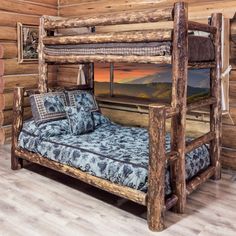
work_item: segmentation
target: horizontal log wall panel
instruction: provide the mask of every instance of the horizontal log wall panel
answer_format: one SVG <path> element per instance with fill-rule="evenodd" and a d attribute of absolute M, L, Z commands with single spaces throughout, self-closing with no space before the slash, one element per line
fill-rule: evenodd
<path fill-rule="evenodd" d="M 13 91 L 13 88 L 17 86 L 27 88 L 27 89 L 32 88 L 36 88 L 38 84 L 38 78 L 39 78 L 38 74 L 29 74 L 23 75 L 25 74 L 20 74 L 18 75 L 8 75 L 0 77 L 0 93 L 6 92 Z M 49 85 L 51 85 L 56 82 L 56 77 L 57 77 L 56 73 L 49 73 L 48 75 L 48 79 Z"/>
<path fill-rule="evenodd" d="M 7 59 L 13 58 L 17 58 L 17 44 L 15 43 L 1 43 L 0 46 L 0 58 Z"/>
<path fill-rule="evenodd" d="M 32 64 L 19 64 L 17 60 L 18 53 L 17 44 L 17 22 L 24 24 L 35 25 L 39 25 L 39 19 L 41 15 L 57 15 L 57 0 L 1 0 L 0 3 L 0 76 L 0 143 L 9 142 L 11 137 L 11 127 L 12 117 L 13 95 L 12 91 L 14 86 L 22 86 L 28 88 L 37 88 L 38 72 L 38 63 L 36 62 Z M 49 86 L 52 87 L 56 85 L 56 76 L 57 68 L 54 66 L 49 66 Z M 26 107 L 26 117 L 30 116 L 29 98 L 25 99 L 24 107 Z"/>
<path fill-rule="evenodd" d="M 32 3 L 36 3 L 40 5 L 49 5 L 53 7 L 57 8 L 58 2 L 58 0 L 30 0 Z M 27 2 L 29 0 L 24 0 Z"/>
<path fill-rule="evenodd" d="M 34 3 L 29 1 L 15 0 L 1 0 L 0 9 L 1 10 L 19 13 L 27 14 L 32 15 L 36 15 L 40 16 L 45 14 L 52 15 L 57 15 L 57 7 L 55 6 L 43 6 L 42 4 Z"/>
<path fill-rule="evenodd" d="M 223 125 L 223 133 L 224 135 L 222 139 L 222 143 L 223 147 L 231 148 L 235 148 L 236 150 L 236 126 L 234 125 Z"/>
<path fill-rule="evenodd" d="M 138 10 L 159 8 L 161 7 L 172 6 L 175 1 L 174 0 L 158 1 L 150 1 L 142 0 L 144 1 L 132 0 L 122 0 L 112 1 L 108 0 L 90 1 L 75 1 L 71 0 L 73 1 L 59 2 L 59 14 L 62 16 L 79 16 L 91 14 L 95 15 L 101 13 L 128 11 Z M 196 1 L 194 0 L 186 0 L 189 4 L 190 17 L 195 18 L 199 18 L 208 17 L 211 13 L 216 12 L 222 12 L 229 18 L 233 17 L 235 10 L 235 0 L 218 1 L 208 0 L 209 1 L 203 0 Z"/>
<path fill-rule="evenodd" d="M 5 40 L 16 41 L 17 39 L 17 31 L 15 27 L 11 27 L 1 26 L 0 29 L 0 40 Z"/>
<path fill-rule="evenodd" d="M 234 169 L 236 169 L 236 149 L 232 148 L 224 148 L 223 146 L 222 151 L 222 165 L 227 168 Z"/>
<path fill-rule="evenodd" d="M 13 118 L 13 111 L 11 110 L 8 110 L 4 111 L 0 111 L 0 126 L 3 126 L 12 124 Z M 25 107 L 24 110 L 24 119 L 26 119 L 26 120 L 32 117 L 31 107 Z"/>
<path fill-rule="evenodd" d="M 14 59 L 5 59 L 0 60 L 0 76 L 5 75 L 23 74 L 34 74 L 38 73 L 38 64 L 36 63 L 33 64 L 29 63 L 19 64 L 16 59 L 12 58 Z M 56 68 L 52 66 L 49 67 L 49 72 L 53 72 L 51 71 L 57 72 L 52 68 Z"/>
<path fill-rule="evenodd" d="M 3 144 L 10 143 L 11 139 L 11 135 L 12 129 L 11 125 L 7 125 L 9 126 L 0 127 L 0 144 Z"/>
<path fill-rule="evenodd" d="M 0 111 L 7 110 L 8 110 L 12 109 L 13 105 L 13 92 L 8 92 L 10 93 L 0 93 Z M 30 106 L 29 99 L 27 96 L 24 101 L 24 107 L 26 107 Z"/>
<path fill-rule="evenodd" d="M 5 26 L 16 27 L 17 23 L 17 22 L 21 22 L 22 24 L 39 25 L 39 16 L 30 15 L 15 13 L 16 12 L 11 12 L 1 11 L 0 9 L 0 26 Z"/>

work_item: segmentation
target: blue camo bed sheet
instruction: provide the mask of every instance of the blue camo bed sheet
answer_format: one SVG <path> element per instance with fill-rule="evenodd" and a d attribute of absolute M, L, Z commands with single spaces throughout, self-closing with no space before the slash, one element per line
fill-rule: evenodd
<path fill-rule="evenodd" d="M 95 120 L 95 129 L 93 132 L 77 136 L 69 134 L 68 123 L 66 119 L 43 124 L 37 127 L 33 121 L 25 122 L 19 137 L 19 145 L 23 148 L 36 153 L 40 154 L 46 158 L 75 167 L 90 174 L 110 181 L 121 185 L 147 192 L 148 164 L 149 155 L 148 132 L 146 128 L 129 127 L 125 127 L 111 122 L 107 120 L 101 122 L 101 117 L 98 116 Z M 187 181 L 195 175 L 201 170 L 206 168 L 211 164 L 207 145 L 203 145 L 186 155 L 186 171 Z M 168 170 L 166 172 L 166 195 L 171 194 L 170 179 L 170 174 Z M 166 150 L 170 151 L 170 134 L 166 135 Z"/>

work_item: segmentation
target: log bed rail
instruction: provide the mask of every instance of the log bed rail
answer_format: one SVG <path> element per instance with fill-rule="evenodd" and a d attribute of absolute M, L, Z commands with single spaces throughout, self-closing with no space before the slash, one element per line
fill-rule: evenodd
<path fill-rule="evenodd" d="M 79 86 L 70 89 L 77 89 L 94 90 L 94 67 L 93 62 L 127 62 L 167 64 L 172 64 L 172 94 L 171 105 L 150 104 L 144 105 L 149 115 L 149 146 L 148 189 L 147 193 L 112 183 L 108 181 L 88 174 L 75 168 L 57 163 L 41 156 L 18 147 L 18 139 L 23 123 L 23 107 L 24 97 L 32 93 L 21 88 L 16 88 L 14 92 L 14 101 L 13 112 L 14 112 L 11 167 L 15 170 L 21 167 L 23 159 L 42 165 L 66 174 L 109 192 L 143 205 L 147 206 L 147 219 L 149 228 L 154 231 L 160 231 L 165 228 L 164 219 L 164 211 L 171 209 L 179 213 L 183 213 L 186 205 L 186 197 L 209 178 L 220 179 L 221 175 L 220 153 L 221 149 L 221 34 L 222 14 L 212 14 L 210 25 L 188 21 L 188 11 L 186 3 L 180 2 L 175 4 L 173 8 L 169 8 L 162 10 L 148 10 L 130 13 L 123 13 L 84 18 L 66 18 L 45 16 L 40 19 L 39 44 L 39 92 L 48 92 L 47 77 L 47 63 L 66 63 L 70 64 L 89 63 L 88 81 L 87 85 Z M 49 56 L 44 53 L 45 45 L 112 42 L 138 42 L 158 40 L 172 40 L 172 56 L 136 56 L 92 55 Z M 72 36 L 48 36 L 53 31 L 61 28 L 90 27 L 107 25 L 141 23 L 164 21 L 173 21 L 173 30 L 140 31 L 130 32 L 96 34 Z M 215 47 L 215 61 L 200 63 L 188 63 L 188 30 L 197 30 L 210 33 Z M 210 97 L 187 105 L 187 76 L 188 68 L 210 68 L 211 72 Z M 210 132 L 187 143 L 185 140 L 186 112 L 203 106 L 210 106 Z M 189 181 L 185 182 L 185 154 L 206 143 L 210 145 L 211 166 Z M 170 165 L 171 174 L 172 192 L 171 196 L 165 197 L 165 172 L 167 164 Z M 166 122 L 167 118 L 171 118 L 171 132 L 172 142 L 170 153 L 165 151 Z"/>

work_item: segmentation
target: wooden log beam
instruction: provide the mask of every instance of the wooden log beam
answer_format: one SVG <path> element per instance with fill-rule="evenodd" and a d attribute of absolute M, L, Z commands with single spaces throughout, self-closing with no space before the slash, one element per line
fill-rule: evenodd
<path fill-rule="evenodd" d="M 167 198 L 165 202 L 165 210 L 168 210 L 175 206 L 176 202 L 177 204 L 178 198 L 176 195 L 172 194 L 171 197 Z"/>
<path fill-rule="evenodd" d="M 191 62 L 188 64 L 188 68 L 191 69 L 204 69 L 211 68 L 215 68 L 216 64 L 214 61 L 212 62 Z"/>
<path fill-rule="evenodd" d="M 61 56 L 53 56 L 45 55 L 44 57 L 47 63 L 67 64 L 73 64 L 84 63 L 95 62 L 99 62 L 106 63 L 104 62 L 110 63 L 114 62 L 115 63 L 143 63 L 164 64 L 171 64 L 171 57 L 169 56 L 129 56 L 109 55 L 81 55 Z"/>
<path fill-rule="evenodd" d="M 165 142 L 165 138 L 166 134 L 165 127 L 165 106 L 159 106 L 151 105 L 149 109 L 149 154 L 148 177 L 148 187 L 147 210 L 147 215 L 148 225 L 151 231 L 160 231 L 165 228 L 164 221 L 165 197 L 165 179 L 166 165 Z"/>
<path fill-rule="evenodd" d="M 15 151 L 18 145 L 18 141 L 19 135 L 21 131 L 23 124 L 23 117 L 24 109 L 23 105 L 24 101 L 24 89 L 20 87 L 16 87 L 14 91 L 14 97 L 13 114 L 12 133 L 12 138 L 11 157 L 11 166 L 12 170 L 15 170 L 21 167 L 22 165 L 22 160 L 18 158 L 16 154 L 15 155 Z"/>
<path fill-rule="evenodd" d="M 198 101 L 194 102 L 188 104 L 187 109 L 187 111 L 189 111 L 203 107 L 211 105 L 215 103 L 216 103 L 216 99 L 213 97 L 209 97 L 211 98 L 202 99 Z"/>
<path fill-rule="evenodd" d="M 38 87 L 41 93 L 42 92 L 47 92 L 48 88 L 48 66 L 46 62 L 45 63 L 44 47 L 43 38 L 46 37 L 47 34 L 44 28 L 45 18 L 46 17 L 41 17 L 40 20 L 39 36 L 38 53 L 38 70 L 39 76 Z"/>
<path fill-rule="evenodd" d="M 208 32 L 206 33 L 216 34 L 217 29 L 216 28 L 216 27 L 210 25 L 197 22 L 191 21 L 189 21 L 188 24 L 189 30 L 199 31 Z"/>
<path fill-rule="evenodd" d="M 170 163 L 172 176 L 172 182 L 173 192 L 178 198 L 177 204 L 173 209 L 179 213 L 183 213 L 185 208 L 186 202 L 185 159 L 185 139 L 186 119 L 186 115 L 187 87 L 188 65 L 188 13 L 187 4 L 181 2 L 175 4 L 174 11 L 174 31 L 173 36 L 172 69 L 172 100 L 171 104 L 173 108 L 179 109 L 179 113 L 172 118 L 171 139 L 172 146 L 172 151 L 175 151 L 179 153 L 179 158 L 174 162 Z"/>
<path fill-rule="evenodd" d="M 202 145 L 210 142 L 214 137 L 214 133 L 212 132 L 208 132 L 208 133 L 201 136 L 191 141 L 186 144 L 185 153 L 188 153 Z"/>
<path fill-rule="evenodd" d="M 167 8 L 165 9 L 157 9 L 138 11 L 134 12 L 114 13 L 102 15 L 90 16 L 82 17 L 64 18 L 60 19 L 52 17 L 46 17 L 44 25 L 45 29 L 67 28 L 84 27 L 89 27 L 107 25 L 127 24 L 138 23 L 142 23 L 162 21 L 167 21 L 172 20 L 172 8 Z"/>
<path fill-rule="evenodd" d="M 151 42 L 166 41 L 171 40 L 172 30 L 146 30 L 148 31 L 143 31 L 123 32 L 101 33 L 86 34 L 80 35 L 69 36 L 47 37 L 43 38 L 43 43 L 46 45 L 64 45 L 73 44 L 106 43 L 118 43 L 145 42 Z"/>
<path fill-rule="evenodd" d="M 192 180 L 187 183 L 186 190 L 186 194 L 188 195 L 190 194 L 195 190 L 203 183 L 205 182 L 214 175 L 215 171 L 215 167 L 211 166 L 209 167 L 207 167 L 209 168 L 197 176 L 192 179 Z"/>
<path fill-rule="evenodd" d="M 168 152 L 166 155 L 166 157 L 167 161 L 171 162 L 176 161 L 179 156 L 179 153 L 174 151 L 170 151 L 172 152 Z"/>
<path fill-rule="evenodd" d="M 211 105 L 210 112 L 210 130 L 215 133 L 215 138 L 211 141 L 210 147 L 211 165 L 215 167 L 215 173 L 213 177 L 216 180 L 221 178 L 221 165 L 220 161 L 222 141 L 222 113 L 221 104 L 222 100 L 221 95 L 221 74 L 222 70 L 221 49 L 221 43 L 222 21 L 222 14 L 213 14 L 211 20 L 211 26 L 216 27 L 217 31 L 213 39 L 215 47 L 215 55 L 216 67 L 211 70 L 211 83 L 210 88 L 211 92 L 211 96 L 216 99 L 216 103 Z"/>
<path fill-rule="evenodd" d="M 143 192 L 124 186 L 119 185 L 107 180 L 93 176 L 92 175 L 73 167 L 66 165 L 61 164 L 58 162 L 50 160 L 38 154 L 27 151 L 20 148 L 15 149 L 15 154 L 20 157 L 31 162 L 38 164 L 60 172 L 82 181 L 91 185 L 99 188 L 105 191 L 107 191 L 118 196 L 122 197 L 142 205 L 146 205 L 146 194 Z"/>

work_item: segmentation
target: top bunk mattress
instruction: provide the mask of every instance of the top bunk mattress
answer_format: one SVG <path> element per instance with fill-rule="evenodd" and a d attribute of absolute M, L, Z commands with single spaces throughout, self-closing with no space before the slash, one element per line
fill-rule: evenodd
<path fill-rule="evenodd" d="M 82 55 L 119 55 L 126 56 L 130 55 L 139 56 L 167 56 L 172 54 L 172 43 L 169 41 L 165 42 L 157 42 L 135 43 L 104 43 L 90 44 L 68 45 L 46 45 L 44 52 L 47 55 L 55 56 Z M 213 61 L 215 57 L 213 41 L 210 38 L 201 36 L 197 36 L 189 35 L 189 45 L 188 56 L 189 62 L 202 62 Z"/>

